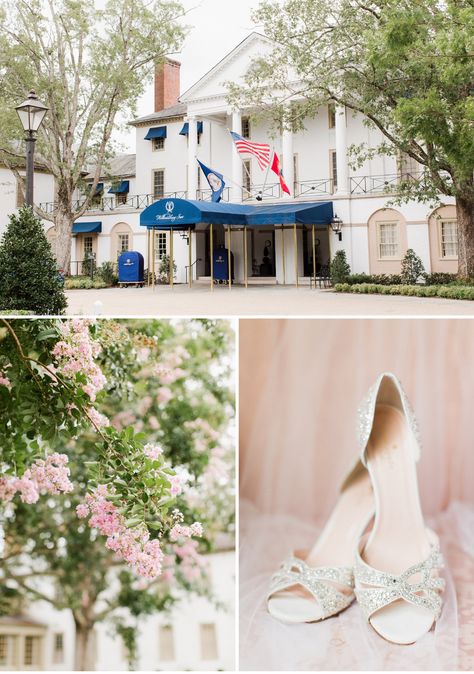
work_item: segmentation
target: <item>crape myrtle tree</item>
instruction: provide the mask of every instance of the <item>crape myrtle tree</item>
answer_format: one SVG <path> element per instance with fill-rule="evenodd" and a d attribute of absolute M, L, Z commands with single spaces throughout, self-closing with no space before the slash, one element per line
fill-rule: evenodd
<path fill-rule="evenodd" d="M 72 223 L 89 208 L 106 161 L 112 150 L 111 137 L 121 118 L 134 115 L 136 101 L 143 92 L 152 71 L 168 54 L 177 51 L 181 46 L 185 31 L 180 21 L 184 11 L 179 0 L 109 0 L 105 2 L 80 2 L 73 0 L 0 0 L 0 161 L 13 171 L 22 186 L 24 181 L 18 169 L 18 158 L 22 156 L 22 130 L 13 107 L 23 100 L 30 89 L 34 89 L 49 110 L 40 129 L 36 150 L 36 158 L 39 164 L 54 175 L 56 190 L 55 209 L 44 212 L 36 205 L 37 214 L 55 224 L 56 233 L 54 250 L 59 267 L 69 269 Z M 94 168 L 92 185 L 85 188 L 82 178 L 85 169 L 92 164 Z M 73 200 L 77 189 L 86 190 L 79 204 Z"/>
<path fill-rule="evenodd" d="M 401 180 L 398 203 L 411 199 L 432 204 L 438 203 L 440 195 L 456 197 L 459 238 L 459 275 L 474 278 L 474 3 L 470 0 L 307 0 L 263 0 L 254 14 L 254 19 L 276 46 L 265 57 L 254 60 L 247 73 L 244 86 L 229 85 L 231 103 L 257 106 L 278 125 L 302 129 L 306 117 L 314 116 L 320 106 L 332 102 L 364 116 L 368 124 L 379 130 L 384 140 L 378 147 L 355 146 L 351 148 L 353 165 L 358 166 L 375 153 L 388 155 L 403 152 L 420 164 L 421 178 Z"/>
<path fill-rule="evenodd" d="M 3 539 L 0 561 L 0 613 L 12 614 L 27 610 L 30 600 L 40 600 L 72 613 L 76 630 L 76 670 L 94 670 L 94 625 L 104 621 L 124 640 L 132 669 L 136 661 L 136 632 L 140 617 L 168 609 L 192 591 L 212 598 L 206 574 L 206 553 L 212 550 L 217 536 L 233 534 L 234 507 L 233 478 L 234 452 L 230 438 L 234 398 L 231 374 L 233 335 L 226 321 L 125 321 L 72 319 L 2 320 L 0 327 L 0 529 Z"/>

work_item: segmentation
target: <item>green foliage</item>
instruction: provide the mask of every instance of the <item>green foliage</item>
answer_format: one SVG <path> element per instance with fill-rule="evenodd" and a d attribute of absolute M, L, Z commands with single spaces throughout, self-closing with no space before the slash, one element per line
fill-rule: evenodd
<path fill-rule="evenodd" d="M 36 314 L 62 314 L 67 305 L 63 287 L 49 243 L 46 238 L 41 221 L 35 216 L 30 208 L 24 206 L 18 214 L 10 216 L 9 223 L 0 243 L 0 310 L 31 310 Z"/>
<path fill-rule="evenodd" d="M 401 280 L 402 284 L 407 285 L 419 283 L 420 279 L 424 279 L 425 271 L 422 261 L 413 249 L 408 249 L 402 261 L 401 270 Z"/>
<path fill-rule="evenodd" d="M 331 282 L 334 284 L 339 283 L 343 283 L 347 280 L 351 273 L 350 266 L 347 261 L 346 253 L 342 250 L 336 251 L 336 253 L 331 263 L 330 268 L 330 272 Z"/>
<path fill-rule="evenodd" d="M 108 286 L 113 286 L 117 285 L 118 281 L 118 277 L 116 265 L 112 261 L 107 261 L 102 263 L 96 270 L 95 277 L 99 279 Z"/>
<path fill-rule="evenodd" d="M 110 286 L 101 279 L 96 278 L 92 279 L 89 277 L 70 277 L 65 279 L 65 289 L 102 289 Z"/>
<path fill-rule="evenodd" d="M 84 500 L 84 494 L 98 482 L 114 485 L 124 517 L 146 523 L 153 537 L 160 534 L 165 553 L 174 554 L 168 546 L 169 508 L 178 507 L 188 521 L 202 521 L 205 531 L 201 551 L 211 550 L 216 536 L 233 531 L 234 501 L 232 478 L 233 452 L 229 424 L 234 414 L 234 396 L 232 380 L 233 333 L 227 321 L 98 320 L 89 326 L 91 336 L 102 348 L 96 360 L 108 381 L 93 405 L 81 389 L 85 378 L 78 372 L 76 380 L 54 380 L 46 371 L 54 362 L 51 354 L 60 336 L 60 321 L 51 319 L 3 321 L 0 330 L 0 369 L 7 372 L 13 388 L 0 387 L 0 420 L 1 472 L 21 476 L 34 459 L 56 450 L 68 454 L 74 491 L 67 495 L 42 497 L 33 507 L 15 499 L 7 516 L 0 507 L 0 523 L 4 531 L 6 549 L 29 553 L 22 558 L 24 566 L 49 579 L 55 589 L 43 598 L 58 609 L 71 609 L 76 622 L 91 630 L 96 622 L 106 621 L 120 634 L 128 651 L 130 666 L 134 665 L 136 630 L 140 617 L 168 609 L 188 592 L 209 594 L 205 579 L 188 581 L 177 560 L 174 584 L 159 578 L 141 585 L 130 571 L 118 566 L 115 555 L 104 547 L 104 539 L 75 516 L 75 507 Z M 154 461 L 143 456 L 143 442 L 156 442 L 162 446 L 166 460 L 188 472 L 192 498 L 184 494 L 167 504 L 159 498 L 167 477 L 150 481 L 150 471 Z M 27 579 L 17 584 L 17 556 L 0 559 L 0 576 L 9 580 L 0 583 L 0 610 L 11 612 L 18 600 L 38 599 L 36 586 Z M 189 355 L 185 362 L 186 376 L 169 385 L 173 397 L 165 405 L 156 399 L 160 384 L 156 368 L 180 347 Z M 209 485 L 205 478 L 211 451 L 220 442 L 226 449 L 227 482 Z M 86 411 L 91 405 L 111 419 L 111 427 L 98 430 L 91 424 Z M 199 432 L 188 424 L 198 419 L 206 421 L 216 434 L 201 446 Z"/>
<path fill-rule="evenodd" d="M 81 273 L 86 276 L 93 278 L 97 267 L 95 257 L 93 254 L 88 254 L 85 258 L 81 265 Z"/>
<path fill-rule="evenodd" d="M 430 273 L 425 275 L 425 285 L 447 285 L 456 282 L 457 278 L 456 274 L 445 273 L 441 272 Z M 461 281 L 466 285 L 470 285 L 465 280 Z"/>
<path fill-rule="evenodd" d="M 387 286 L 367 283 L 350 285 L 349 283 L 335 284 L 334 291 L 341 293 L 372 294 L 383 294 L 409 296 L 424 297 L 438 297 L 461 300 L 474 300 L 474 286 L 462 286 L 455 284 L 449 286 L 427 285 L 401 285 Z"/>
<path fill-rule="evenodd" d="M 159 283 L 164 284 L 168 284 L 170 280 L 170 255 L 166 255 L 161 258 L 158 270 L 157 278 Z M 173 278 L 175 278 L 177 270 L 177 265 L 173 260 Z"/>
<path fill-rule="evenodd" d="M 344 282 L 352 285 L 364 283 L 383 285 L 399 285 L 402 283 L 400 275 L 392 274 L 386 274 L 370 275 L 363 273 L 358 274 L 351 274 Z"/>

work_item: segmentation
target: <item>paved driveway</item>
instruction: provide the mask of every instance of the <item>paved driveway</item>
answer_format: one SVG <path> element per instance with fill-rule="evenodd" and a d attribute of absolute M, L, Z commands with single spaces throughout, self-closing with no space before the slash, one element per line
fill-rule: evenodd
<path fill-rule="evenodd" d="M 441 316 L 474 315 L 474 302 L 451 300 L 439 298 L 424 298 L 378 295 L 337 294 L 330 290 L 312 290 L 308 287 L 268 287 L 254 286 L 247 289 L 236 286 L 230 290 L 226 287 L 218 287 L 213 290 L 203 285 L 197 285 L 191 289 L 183 285 L 176 285 L 172 291 L 168 286 L 157 286 L 154 290 L 150 288 L 117 288 L 98 290 L 67 290 L 68 306 L 67 315 L 142 316 L 334 316 Z"/>

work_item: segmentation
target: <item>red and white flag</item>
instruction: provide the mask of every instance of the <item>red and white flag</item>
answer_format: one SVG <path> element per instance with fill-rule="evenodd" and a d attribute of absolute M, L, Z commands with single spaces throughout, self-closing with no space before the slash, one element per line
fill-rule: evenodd
<path fill-rule="evenodd" d="M 236 133 L 231 131 L 230 133 L 235 143 L 237 149 L 240 154 L 250 154 L 256 157 L 261 170 L 265 170 L 270 164 L 270 145 L 266 144 L 255 143 L 248 140 Z"/>
<path fill-rule="evenodd" d="M 274 152 L 272 161 L 271 170 L 279 177 L 281 189 L 286 193 L 291 196 L 291 193 L 289 188 L 285 181 L 283 176 L 283 172 L 280 165 L 280 161 L 278 155 Z"/>

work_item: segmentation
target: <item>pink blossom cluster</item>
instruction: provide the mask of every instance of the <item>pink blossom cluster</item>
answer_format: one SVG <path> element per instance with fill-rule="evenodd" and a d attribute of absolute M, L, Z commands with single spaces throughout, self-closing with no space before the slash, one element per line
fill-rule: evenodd
<path fill-rule="evenodd" d="M 221 447 L 215 447 L 210 450 L 210 457 L 207 465 L 203 473 L 203 482 L 209 487 L 226 482 L 228 478 L 228 469 L 226 463 L 223 461 L 224 451 Z"/>
<path fill-rule="evenodd" d="M 191 540 L 186 540 L 184 543 L 172 546 L 175 554 L 180 560 L 179 570 L 185 579 L 189 582 L 195 582 L 201 578 L 205 564 L 203 557 L 199 554 L 197 541 Z"/>
<path fill-rule="evenodd" d="M 165 405 L 172 399 L 173 395 L 172 390 L 168 387 L 163 386 L 159 388 L 158 388 L 156 397 L 157 401 L 160 405 Z"/>
<path fill-rule="evenodd" d="M 108 549 L 113 551 L 141 576 L 147 578 L 152 578 L 160 575 L 162 568 L 163 553 L 158 540 L 150 540 L 148 531 L 143 528 L 127 528 L 124 517 L 120 513 L 117 507 L 107 499 L 109 495 L 107 485 L 100 485 L 93 493 L 86 496 L 86 502 L 77 506 L 76 511 L 79 518 L 86 518 L 90 516 L 88 524 L 91 528 L 97 528 L 100 533 L 108 538 L 105 544 Z"/>
<path fill-rule="evenodd" d="M 200 537 L 203 533 L 203 528 L 201 523 L 197 522 L 193 523 L 190 527 L 179 522 L 172 527 L 170 534 L 170 540 L 174 542 L 180 539 L 191 538 L 192 536 L 196 536 Z"/>
<path fill-rule="evenodd" d="M 137 419 L 136 415 L 130 410 L 123 410 L 115 415 L 112 419 L 112 425 L 119 431 L 128 426 L 134 425 Z"/>
<path fill-rule="evenodd" d="M 101 428 L 106 427 L 110 425 L 110 420 L 106 416 L 102 414 L 92 407 L 88 407 L 86 410 L 90 420 L 96 428 Z"/>
<path fill-rule="evenodd" d="M 192 421 L 188 421 L 184 423 L 185 428 L 193 433 L 194 445 L 195 452 L 203 453 L 207 450 L 209 443 L 218 441 L 219 434 L 215 429 L 214 430 L 206 419 L 198 418 Z"/>
<path fill-rule="evenodd" d="M 155 376 L 159 379 L 160 383 L 165 386 L 169 386 L 178 380 L 183 378 L 186 376 L 186 372 L 180 368 L 171 368 L 161 364 L 154 367 L 154 372 Z"/>
<path fill-rule="evenodd" d="M 10 379 L 5 375 L 4 371 L 0 371 L 0 386 L 4 386 L 10 390 L 11 390 L 12 386 Z"/>
<path fill-rule="evenodd" d="M 144 447 L 143 449 L 144 453 L 148 458 L 153 459 L 158 459 L 163 453 L 163 449 L 159 445 L 151 443 L 147 443 Z"/>
<path fill-rule="evenodd" d="M 61 493 L 70 493 L 73 489 L 73 485 L 69 479 L 70 471 L 67 466 L 68 458 L 65 454 L 53 453 L 44 460 L 38 459 L 26 470 L 21 478 L 13 477 L 0 477 L 0 500 L 11 501 L 18 492 L 22 501 L 29 504 L 36 503 L 41 493 L 48 493 L 54 495 Z"/>
<path fill-rule="evenodd" d="M 183 364 L 184 361 L 190 358 L 189 352 L 181 345 L 177 345 L 171 352 L 165 354 L 164 361 L 167 367 L 174 368 L 178 367 Z"/>
<path fill-rule="evenodd" d="M 97 393 L 105 386 L 106 380 L 100 368 L 94 361 L 101 349 L 100 344 L 92 339 L 89 329 L 91 322 L 84 319 L 74 319 L 66 321 L 61 324 L 61 331 L 63 339 L 57 342 L 53 349 L 52 354 L 56 361 L 58 370 L 65 378 L 74 379 L 77 373 L 85 374 L 87 380 L 82 388 L 93 403 L 95 401 Z"/>

